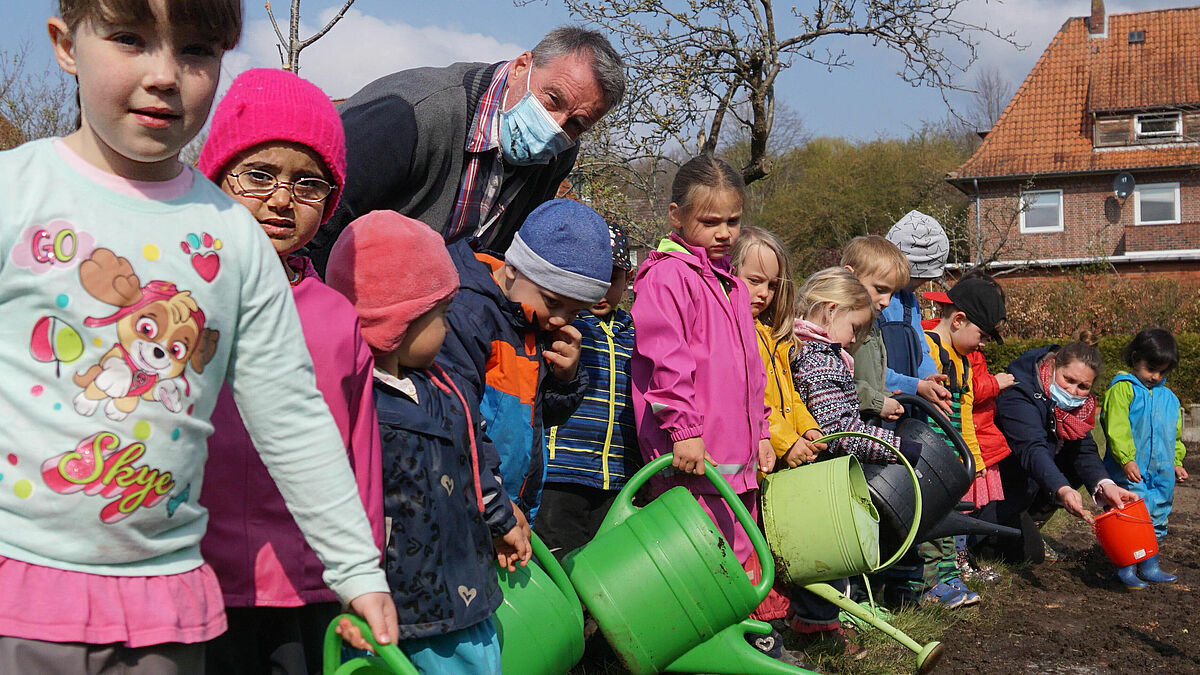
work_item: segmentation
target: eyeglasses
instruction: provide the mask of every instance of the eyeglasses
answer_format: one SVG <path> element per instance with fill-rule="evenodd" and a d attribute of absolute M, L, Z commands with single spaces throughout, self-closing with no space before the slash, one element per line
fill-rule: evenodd
<path fill-rule="evenodd" d="M 280 181 L 271 173 L 260 169 L 250 169 L 240 172 L 231 172 L 227 175 L 233 178 L 244 194 L 257 197 L 268 197 L 274 194 L 279 187 L 286 187 L 294 199 L 303 203 L 318 204 L 324 201 L 333 191 L 333 186 L 328 182 L 319 178 L 311 177 L 306 177 L 292 182 Z"/>

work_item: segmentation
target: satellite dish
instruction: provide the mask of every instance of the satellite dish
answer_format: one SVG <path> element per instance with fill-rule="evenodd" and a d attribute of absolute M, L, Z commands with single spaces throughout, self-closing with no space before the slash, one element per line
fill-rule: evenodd
<path fill-rule="evenodd" d="M 1120 172 L 1113 181 L 1113 190 L 1116 197 L 1123 200 L 1127 198 L 1133 192 L 1135 185 L 1135 180 L 1132 174 L 1128 172 Z"/>

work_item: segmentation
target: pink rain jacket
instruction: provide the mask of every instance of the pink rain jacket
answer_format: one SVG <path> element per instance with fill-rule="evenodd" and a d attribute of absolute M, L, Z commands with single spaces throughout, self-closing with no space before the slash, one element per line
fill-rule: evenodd
<path fill-rule="evenodd" d="M 719 469 L 737 493 L 757 489 L 756 469 L 759 440 L 770 438 L 769 409 L 765 404 L 765 370 L 759 354 L 748 292 L 743 282 L 732 274 L 727 260 L 711 262 L 703 249 L 692 247 L 673 234 L 641 265 L 634 283 L 635 300 L 631 312 L 638 332 L 631 364 L 634 408 L 641 452 L 647 461 L 670 451 L 675 441 L 701 436 Z M 671 482 L 685 485 L 692 493 L 712 493 L 716 491 L 705 477 L 675 475 Z"/>

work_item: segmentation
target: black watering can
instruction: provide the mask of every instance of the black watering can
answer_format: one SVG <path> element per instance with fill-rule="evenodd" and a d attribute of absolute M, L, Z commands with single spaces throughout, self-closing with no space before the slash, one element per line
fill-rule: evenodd
<path fill-rule="evenodd" d="M 943 413 L 925 399 L 913 395 L 899 394 L 894 398 L 908 409 L 917 408 L 946 433 L 944 437 L 923 420 L 907 417 L 898 422 L 895 432 L 902 444 L 906 439 L 922 445 L 921 455 L 914 465 L 920 489 L 923 504 L 915 541 L 919 542 L 959 534 L 979 534 L 1020 537 L 1020 530 L 992 524 L 960 514 L 956 509 L 974 479 L 975 470 L 974 459 L 962 437 Z M 864 464 L 863 468 L 873 502 L 880 516 L 880 557 L 890 557 L 903 542 L 911 527 L 915 501 L 913 481 L 907 469 L 899 464 L 884 465 Z M 946 438 L 954 445 L 953 450 L 947 445 Z"/>

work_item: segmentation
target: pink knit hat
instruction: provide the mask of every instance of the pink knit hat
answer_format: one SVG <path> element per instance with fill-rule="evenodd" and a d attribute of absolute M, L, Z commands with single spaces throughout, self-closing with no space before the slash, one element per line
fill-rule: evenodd
<path fill-rule="evenodd" d="M 375 353 L 384 354 L 394 351 L 401 343 L 410 323 L 455 294 L 459 286 L 459 277 L 441 236 L 424 223 L 390 210 L 376 210 L 355 219 L 342 233 L 332 248 L 328 260 L 325 283 L 345 295 L 354 306 L 360 318 L 362 336 Z"/>
<path fill-rule="evenodd" d="M 332 215 L 340 197 L 345 178 L 346 156 L 344 131 L 336 109 L 326 94 L 315 85 L 288 71 L 276 69 L 260 68 L 246 71 L 238 76 L 218 105 L 213 116 L 208 137 L 202 149 L 198 163 L 199 170 L 215 183 L 220 184 L 223 172 L 240 152 L 269 141 L 290 141 L 307 146 L 317 153 L 332 176 L 334 189 L 326 201 L 323 222 Z"/>

